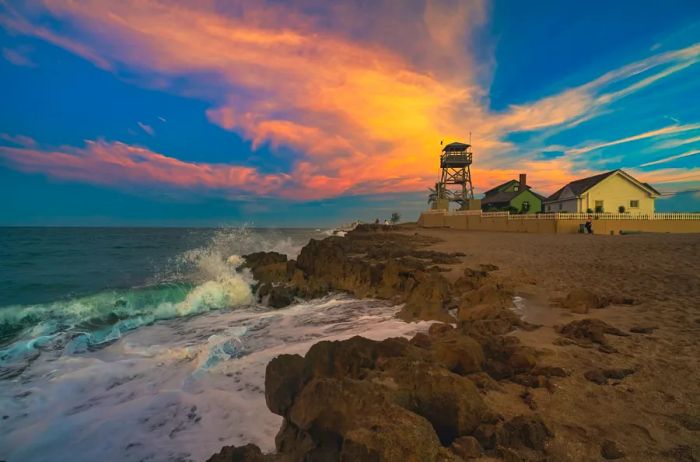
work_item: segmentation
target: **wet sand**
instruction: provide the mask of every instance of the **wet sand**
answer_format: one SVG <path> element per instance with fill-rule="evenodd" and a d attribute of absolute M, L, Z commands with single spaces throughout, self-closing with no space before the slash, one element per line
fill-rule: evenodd
<path fill-rule="evenodd" d="M 513 332 L 524 344 L 537 348 L 540 364 L 565 368 L 571 375 L 556 380 L 553 392 L 544 387 L 531 389 L 514 383 L 498 384 L 485 394 L 490 407 L 508 417 L 527 413 L 535 409 L 553 428 L 555 435 L 548 452 L 557 460 L 602 460 L 601 446 L 605 440 L 612 440 L 625 455 L 625 460 L 669 460 L 692 461 L 700 459 L 700 235 L 645 234 L 621 236 L 592 235 L 555 235 L 471 232 L 404 226 L 399 232 L 437 237 L 443 240 L 430 248 L 445 252 L 464 252 L 463 264 L 445 265 L 452 270 L 443 274 L 455 281 L 465 266 L 478 269 L 480 264 L 493 264 L 500 268 L 492 273 L 511 287 L 522 300 L 519 305 L 525 320 L 542 326 L 535 330 Z M 630 334 L 624 337 L 606 336 L 615 353 L 607 353 L 573 344 L 560 344 L 556 326 L 587 318 L 600 319 Z M 635 302 L 631 304 L 617 304 L 576 314 L 557 302 L 575 288 L 585 288 L 596 294 Z M 598 384 L 585 378 L 583 374 L 597 368 L 627 368 L 636 370 L 632 375 Z M 645 333 L 631 333 L 639 328 L 654 328 Z"/>

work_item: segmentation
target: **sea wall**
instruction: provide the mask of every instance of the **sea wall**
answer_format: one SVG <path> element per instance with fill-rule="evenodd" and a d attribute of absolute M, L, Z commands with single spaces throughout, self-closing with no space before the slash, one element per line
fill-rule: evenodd
<path fill-rule="evenodd" d="M 504 215 L 498 216 L 491 216 L 484 214 L 437 211 L 422 212 L 418 221 L 419 225 L 426 228 L 447 227 L 445 228 L 477 231 L 574 234 L 578 232 L 585 219 L 553 218 L 526 219 Z M 682 233 L 700 233 L 700 219 L 604 219 L 593 219 L 593 229 L 595 234 L 618 234 L 628 232 Z"/>

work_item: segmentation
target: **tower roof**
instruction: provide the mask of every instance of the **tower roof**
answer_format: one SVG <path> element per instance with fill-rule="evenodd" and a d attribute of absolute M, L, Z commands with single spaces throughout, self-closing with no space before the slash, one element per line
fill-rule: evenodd
<path fill-rule="evenodd" d="M 453 142 L 443 147 L 443 152 L 462 152 L 467 150 L 470 146 L 471 145 L 463 143 L 457 142 Z"/>

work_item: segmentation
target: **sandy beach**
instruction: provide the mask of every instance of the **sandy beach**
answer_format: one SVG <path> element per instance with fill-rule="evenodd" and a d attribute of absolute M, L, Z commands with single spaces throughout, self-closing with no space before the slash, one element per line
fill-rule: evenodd
<path fill-rule="evenodd" d="M 624 236 L 515 234 L 416 229 L 405 230 L 442 239 L 432 249 L 447 252 L 461 251 L 467 255 L 461 265 L 452 265 L 448 277 L 456 279 L 463 266 L 478 268 L 480 264 L 494 264 L 500 268 L 492 273 L 512 286 L 516 294 L 524 298 L 526 320 L 543 326 L 532 331 L 518 330 L 512 334 L 536 349 L 541 363 L 570 369 L 571 375 L 557 380 L 554 394 L 543 388 L 531 389 L 528 400 L 553 428 L 552 457 L 556 460 L 600 460 L 599 446 L 606 438 L 617 442 L 630 460 L 697 460 L 700 449 L 698 434 L 700 424 L 700 235 L 644 234 Z M 600 319 L 628 333 L 632 328 L 654 328 L 650 333 L 630 333 L 628 337 L 607 336 L 617 353 L 607 354 L 592 348 L 556 345 L 557 334 L 555 326 L 586 318 Z M 573 288 L 584 288 L 600 295 L 631 299 L 633 304 L 612 304 L 602 309 L 589 309 L 587 313 L 576 313 L 557 305 L 557 300 L 566 296 Z M 505 415 L 525 414 L 529 407 L 522 399 L 523 387 L 509 383 L 486 393 L 487 402 Z M 612 380 L 603 386 L 588 380 L 583 375 L 593 368 L 631 368 L 636 372 L 621 380 Z"/>

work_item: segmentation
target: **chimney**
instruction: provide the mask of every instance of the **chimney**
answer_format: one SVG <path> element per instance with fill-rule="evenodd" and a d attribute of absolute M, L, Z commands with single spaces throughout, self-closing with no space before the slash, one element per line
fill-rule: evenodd
<path fill-rule="evenodd" d="M 527 185 L 526 182 L 526 174 L 522 173 L 519 176 L 519 189 L 521 190 L 525 189 Z"/>

